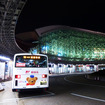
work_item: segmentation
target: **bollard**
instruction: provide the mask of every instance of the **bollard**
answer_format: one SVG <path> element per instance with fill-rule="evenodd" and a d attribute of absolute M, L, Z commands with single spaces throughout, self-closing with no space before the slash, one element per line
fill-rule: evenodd
<path fill-rule="evenodd" d="M 0 82 L 0 91 L 3 91 L 4 89 L 2 85 L 1 84 Z"/>
<path fill-rule="evenodd" d="M 95 80 L 97 80 L 96 76 L 94 79 Z"/>
<path fill-rule="evenodd" d="M 98 78 L 97 76 L 97 80 L 100 80 L 99 76 Z"/>

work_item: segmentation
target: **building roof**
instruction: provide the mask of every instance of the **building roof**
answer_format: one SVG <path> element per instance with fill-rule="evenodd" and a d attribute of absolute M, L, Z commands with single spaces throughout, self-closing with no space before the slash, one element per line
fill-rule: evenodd
<path fill-rule="evenodd" d="M 105 37 L 105 33 L 94 31 L 85 29 L 72 27 L 63 25 L 53 25 L 49 26 L 46 26 L 41 28 L 35 29 L 35 30 L 39 36 L 41 36 L 45 33 L 50 32 L 54 30 L 63 29 L 70 29 L 84 32 L 95 34 L 100 35 L 104 35 Z"/>

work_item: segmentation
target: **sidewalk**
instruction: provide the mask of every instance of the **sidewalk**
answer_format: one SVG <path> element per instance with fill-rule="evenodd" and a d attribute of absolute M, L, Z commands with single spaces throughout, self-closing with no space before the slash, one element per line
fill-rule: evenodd
<path fill-rule="evenodd" d="M 0 94 L 1 98 L 0 96 L 0 105 L 21 105 L 23 104 L 19 104 L 18 101 L 20 99 L 17 98 L 17 94 L 13 93 L 12 90 L 12 84 L 11 86 L 12 82 L 11 84 L 12 81 L 6 81 L 0 84 L 2 84 L 3 85 L 4 91 L 1 91 Z"/>
<path fill-rule="evenodd" d="M 5 79 L 0 79 L 0 92 L 6 89 L 3 88 L 5 87 L 3 87 L 5 82 L 13 80 L 10 78 L 11 77 L 8 78 L 4 80 Z"/>

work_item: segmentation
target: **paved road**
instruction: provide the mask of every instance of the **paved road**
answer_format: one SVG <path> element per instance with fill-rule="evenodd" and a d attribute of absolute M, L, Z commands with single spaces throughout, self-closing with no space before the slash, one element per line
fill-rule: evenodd
<path fill-rule="evenodd" d="M 0 92 L 0 105 L 105 105 L 105 82 L 96 81 L 92 80 L 88 80 L 84 78 L 84 75 L 71 75 L 67 76 L 51 76 L 50 79 L 50 89 L 48 91 L 44 92 L 35 92 L 37 93 L 32 92 L 28 92 L 20 93 L 12 92 L 11 89 L 11 82 L 6 82 L 5 85 L 5 91 Z"/>

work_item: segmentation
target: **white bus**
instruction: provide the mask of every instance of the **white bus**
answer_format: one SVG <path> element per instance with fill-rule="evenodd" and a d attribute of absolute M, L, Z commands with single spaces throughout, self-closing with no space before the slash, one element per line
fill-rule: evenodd
<path fill-rule="evenodd" d="M 18 54 L 15 54 L 14 57 L 13 72 L 12 85 L 12 89 L 13 93 L 15 91 L 20 92 L 22 90 L 28 90 L 32 89 L 31 90 L 39 88 L 44 89 L 42 88 L 47 89 L 49 86 L 49 77 L 48 73 L 49 75 L 48 68 L 48 57 L 45 55 L 41 54 L 37 54 L 33 55 L 29 53 L 22 53 Z"/>

